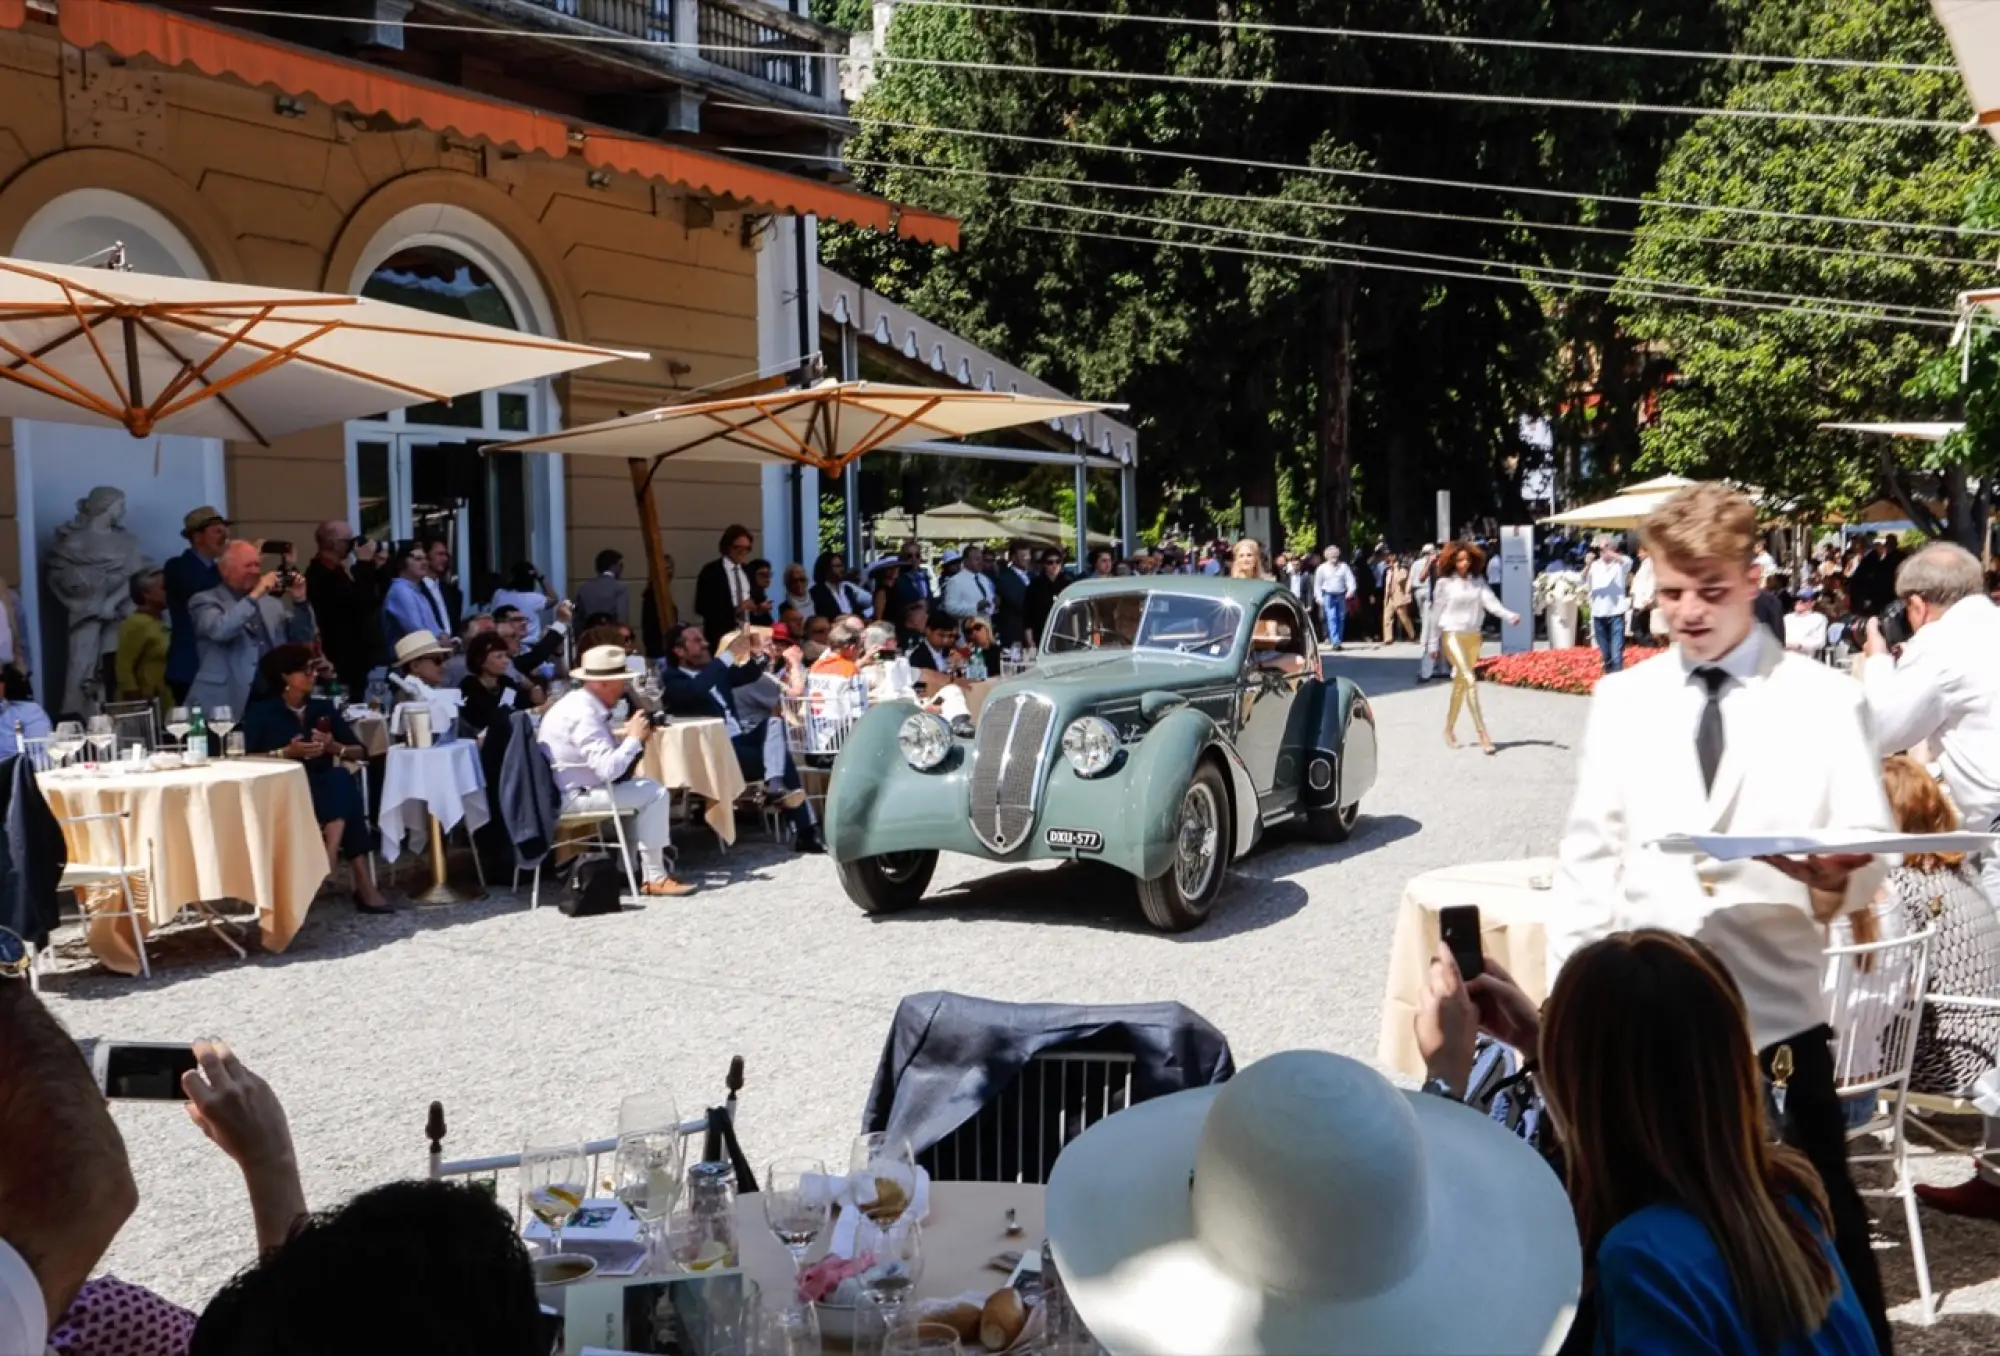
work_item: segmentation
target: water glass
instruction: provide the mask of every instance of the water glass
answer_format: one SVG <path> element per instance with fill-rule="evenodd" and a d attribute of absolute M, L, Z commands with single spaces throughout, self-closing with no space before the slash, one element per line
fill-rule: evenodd
<path fill-rule="evenodd" d="M 921 1322 L 893 1329 L 886 1334 L 883 1345 L 884 1356 L 962 1356 L 962 1345 L 956 1330 L 944 1324 Z"/>
<path fill-rule="evenodd" d="M 812 1242 L 829 1220 L 832 1205 L 830 1185 L 823 1160 L 801 1158 L 775 1161 L 768 1167 L 760 1194 L 767 1223 L 791 1257 L 795 1273 L 803 1268 L 805 1255 Z"/>
<path fill-rule="evenodd" d="M 855 1244 L 856 1256 L 871 1259 L 860 1279 L 862 1288 L 882 1313 L 885 1324 L 892 1330 L 904 1305 L 923 1275 L 924 1263 L 922 1228 L 915 1218 L 907 1215 L 886 1223 L 878 1223 L 864 1216 L 857 1229 Z"/>
<path fill-rule="evenodd" d="M 618 1136 L 614 1170 L 614 1192 L 640 1222 L 649 1250 L 678 1200 L 682 1189 L 682 1140 L 677 1130 L 638 1130 Z"/>
<path fill-rule="evenodd" d="M 877 1220 L 894 1219 L 913 1209 L 916 1200 L 917 1172 L 912 1148 L 906 1137 L 876 1132 L 858 1135 L 850 1148 L 849 1179 L 856 1206 L 868 1217 Z"/>

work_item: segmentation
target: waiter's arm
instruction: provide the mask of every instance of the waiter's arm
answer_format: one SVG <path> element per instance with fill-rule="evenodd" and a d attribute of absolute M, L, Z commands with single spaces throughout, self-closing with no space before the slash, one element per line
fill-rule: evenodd
<path fill-rule="evenodd" d="M 1547 927 L 1551 980 L 1563 961 L 1581 947 L 1616 930 L 1617 906 L 1623 895 L 1622 866 L 1628 828 L 1616 752 L 1610 736 L 1618 717 L 1605 713 L 1601 697 L 1592 699 L 1581 744 L 1576 787 L 1559 846 L 1553 905 Z"/>

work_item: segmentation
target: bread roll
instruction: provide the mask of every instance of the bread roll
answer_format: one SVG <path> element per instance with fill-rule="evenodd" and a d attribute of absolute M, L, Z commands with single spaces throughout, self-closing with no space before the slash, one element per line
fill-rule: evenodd
<path fill-rule="evenodd" d="M 983 1310 L 980 1305 L 967 1301 L 960 1302 L 920 1316 L 920 1321 L 928 1323 L 933 1322 L 951 1327 L 958 1335 L 961 1341 L 968 1344 L 980 1341 Z"/>
<path fill-rule="evenodd" d="M 989 1352 L 1000 1352 L 1011 1346 L 1020 1334 L 1027 1321 L 1027 1309 L 1019 1293 L 1011 1287 L 996 1291 L 988 1298 L 981 1315 L 979 1338 L 982 1346 Z"/>

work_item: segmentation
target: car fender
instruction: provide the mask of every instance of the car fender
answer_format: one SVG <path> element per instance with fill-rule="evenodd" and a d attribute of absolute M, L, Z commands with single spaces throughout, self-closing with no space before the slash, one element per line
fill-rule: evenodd
<path fill-rule="evenodd" d="M 1107 836 L 1106 859 L 1143 879 L 1156 878 L 1171 866 L 1175 849 L 1175 823 L 1184 794 L 1198 763 L 1214 749 L 1222 762 L 1231 800 L 1233 855 L 1241 856 L 1255 841 L 1259 824 L 1256 789 L 1245 766 L 1213 720 L 1193 707 L 1176 707 L 1152 725 L 1137 744 L 1129 746 L 1117 777 L 1127 789 L 1120 816 L 1124 829 L 1115 845 Z"/>
<path fill-rule="evenodd" d="M 981 851 L 965 819 L 966 746 L 960 741 L 939 767 L 923 773 L 908 766 L 899 744 L 900 727 L 917 709 L 905 703 L 883 703 L 872 707 L 848 733 L 834 766 L 826 797 L 824 834 L 829 853 L 836 861 L 846 862 L 885 853 L 930 848 Z"/>
<path fill-rule="evenodd" d="M 1302 801 L 1310 808 L 1347 807 L 1358 803 L 1376 783 L 1378 754 L 1377 726 L 1371 704 L 1355 683 L 1343 676 L 1321 684 L 1317 696 L 1318 720 L 1311 746 L 1304 755 L 1304 773 L 1300 780 Z"/>

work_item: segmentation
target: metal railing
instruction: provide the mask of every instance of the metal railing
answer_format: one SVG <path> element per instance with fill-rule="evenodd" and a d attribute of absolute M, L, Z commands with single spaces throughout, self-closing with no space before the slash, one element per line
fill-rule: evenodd
<path fill-rule="evenodd" d="M 529 0 L 555 14 L 644 41 L 676 44 L 671 57 L 694 58 L 778 87 L 817 98 L 825 97 L 832 77 L 822 43 L 811 36 L 806 22 L 760 0 Z M 676 24 L 676 12 L 693 14 L 693 34 L 687 33 L 685 16 Z"/>
<path fill-rule="evenodd" d="M 670 42 L 674 40 L 673 25 L 674 0 L 532 0 L 554 12 L 623 34 L 652 41 Z"/>

